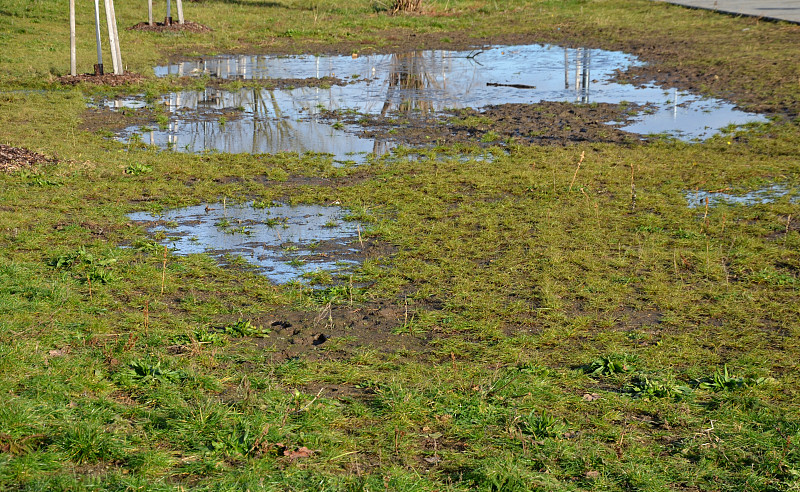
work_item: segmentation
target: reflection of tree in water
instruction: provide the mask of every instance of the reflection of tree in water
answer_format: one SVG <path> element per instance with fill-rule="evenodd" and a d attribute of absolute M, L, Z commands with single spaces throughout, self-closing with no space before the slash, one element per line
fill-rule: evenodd
<path fill-rule="evenodd" d="M 423 89 L 439 89 L 437 80 L 431 73 L 424 57 L 420 51 L 401 54 L 391 55 L 390 71 L 388 77 L 388 88 L 385 101 L 381 110 L 381 116 L 386 116 L 393 104 L 397 104 L 396 110 L 405 113 L 416 111 L 424 113 L 430 113 L 434 111 L 433 102 Z"/>
<path fill-rule="evenodd" d="M 284 118 L 283 113 L 276 98 L 274 90 L 269 90 L 253 89 L 253 110 L 254 114 L 253 123 L 253 151 L 259 148 L 271 148 L 267 145 L 260 147 L 258 145 L 259 137 L 273 143 L 273 148 L 279 148 L 278 142 L 284 142 L 289 140 L 293 132 L 293 129 L 288 119 Z M 270 107 L 274 116 L 274 121 L 269 121 Z M 269 93 L 269 99 L 265 98 L 265 93 Z M 306 150 L 305 148 L 302 149 L 291 149 L 297 151 Z"/>

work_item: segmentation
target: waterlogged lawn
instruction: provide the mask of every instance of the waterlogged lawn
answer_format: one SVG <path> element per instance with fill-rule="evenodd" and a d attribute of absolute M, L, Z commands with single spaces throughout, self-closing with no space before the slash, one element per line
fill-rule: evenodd
<path fill-rule="evenodd" d="M 800 36 L 793 26 L 722 17 L 643 2 L 535 2 L 530 5 L 432 3 L 440 15 L 391 17 L 366 6 L 224 4 L 208 1 L 184 6 L 215 34 L 146 34 L 128 58 L 142 68 L 163 53 L 181 49 L 224 50 L 258 43 L 256 36 L 296 17 L 321 32 L 291 32 L 302 48 L 344 34 L 382 46 L 382 28 L 400 28 L 455 38 L 456 27 L 487 19 L 486 36 L 501 32 L 499 19 L 548 12 L 570 33 L 592 18 L 656 36 L 666 27 L 641 20 L 660 15 L 677 34 L 704 22 L 713 37 L 723 28 L 756 31 L 758 40 L 739 60 L 708 58 L 708 52 L 688 50 L 698 64 L 728 64 L 736 74 L 760 73 L 746 102 L 786 107 L 773 121 L 730 131 L 695 145 L 667 139 L 622 145 L 584 142 L 564 146 L 442 147 L 423 151 L 398 148 L 393 155 L 357 166 L 341 165 L 326 155 L 181 154 L 117 142 L 80 128 L 88 94 L 166 90 L 171 81 L 150 82 L 133 89 L 46 86 L 45 64 L 62 67 L 54 54 L 23 61 L 27 39 L 41 32 L 63 33 L 60 9 L 34 11 L 12 1 L 2 62 L 10 67 L 9 91 L 0 93 L 0 141 L 59 158 L 59 162 L 0 174 L 0 490 L 795 490 L 800 479 L 800 343 L 800 126 L 794 89 L 780 84 L 792 72 L 790 53 L 769 47 Z M 163 246 L 164 237 L 127 218 L 133 212 L 159 213 L 201 203 L 340 206 L 359 227 L 349 245 L 363 260 L 340 277 L 319 271 L 287 284 L 274 285 L 243 258 L 184 255 Z M 625 34 L 600 25 L 585 35 L 612 48 Z M 768 201 L 744 204 L 724 199 L 767 189 L 783 190 Z M 541 18 L 528 29 L 512 22 L 513 33 L 533 37 L 546 29 Z M 789 67 L 760 70 L 762 51 Z M 129 25 L 141 20 L 131 6 L 118 6 Z M 224 6 L 241 24 L 212 16 Z M 709 201 L 689 206 L 686 196 L 706 196 Z"/>

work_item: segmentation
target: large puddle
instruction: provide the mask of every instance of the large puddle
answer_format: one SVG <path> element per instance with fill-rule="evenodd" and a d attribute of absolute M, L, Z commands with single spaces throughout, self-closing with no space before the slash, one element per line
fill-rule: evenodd
<path fill-rule="evenodd" d="M 136 133 L 146 143 L 188 152 L 208 151 L 270 153 L 285 151 L 330 153 L 338 160 L 358 160 L 369 154 L 381 154 L 391 149 L 391 142 L 357 137 L 355 129 L 320 118 L 322 111 L 334 110 L 386 116 L 398 113 L 422 114 L 467 107 L 477 108 L 508 103 L 532 104 L 544 101 L 587 103 L 631 103 L 648 107 L 621 130 L 642 134 L 667 134 L 685 140 L 705 139 L 726 126 L 766 120 L 761 116 L 740 111 L 724 101 L 705 98 L 684 91 L 664 90 L 656 86 L 637 87 L 612 82 L 616 70 L 624 70 L 639 63 L 635 57 L 621 52 L 530 45 L 509 47 L 495 47 L 473 52 L 424 51 L 390 55 L 350 56 L 221 56 L 156 67 L 156 75 L 205 75 L 221 79 L 252 80 L 336 77 L 349 83 L 342 85 L 275 90 L 247 88 L 231 91 L 210 88 L 203 91 L 186 91 L 170 94 L 159 101 L 167 111 L 170 123 L 142 134 L 141 128 L 131 127 L 120 135 L 125 141 Z M 103 104 L 112 108 L 116 103 L 106 100 Z"/>
<path fill-rule="evenodd" d="M 342 272 L 357 263 L 359 227 L 357 223 L 344 220 L 345 213 L 341 208 L 312 205 L 292 206 L 268 203 L 228 205 L 217 203 L 199 205 L 168 211 L 158 216 L 143 212 L 128 214 L 131 220 L 145 223 L 148 230 L 179 255 L 206 253 L 225 263 L 233 257 L 241 257 L 274 282 L 284 283 L 321 272 Z"/>

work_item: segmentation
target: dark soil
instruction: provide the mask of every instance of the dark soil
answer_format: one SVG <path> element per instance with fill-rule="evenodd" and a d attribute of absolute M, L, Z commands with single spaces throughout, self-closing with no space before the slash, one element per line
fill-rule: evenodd
<path fill-rule="evenodd" d="M 0 144 L 0 172 L 11 172 L 26 168 L 31 168 L 39 164 L 46 164 L 59 162 L 54 158 L 50 158 L 46 156 L 29 150 L 24 148 L 14 147 L 8 145 Z"/>
<path fill-rule="evenodd" d="M 543 102 L 534 104 L 505 104 L 485 107 L 481 110 L 472 109 L 452 110 L 442 114 L 426 115 L 408 113 L 380 116 L 327 113 L 326 118 L 362 125 L 364 129 L 361 134 L 366 137 L 386 140 L 390 139 L 412 147 L 427 143 L 450 144 L 459 143 L 491 145 L 510 140 L 518 144 L 563 145 L 592 142 L 631 143 L 641 140 L 640 135 L 617 129 L 641 107 L 623 106 L 612 104 L 575 104 L 564 102 Z"/>
<path fill-rule="evenodd" d="M 59 77 L 58 81 L 62 84 L 67 85 L 76 85 L 80 83 L 84 83 L 96 85 L 118 86 L 138 84 L 146 79 L 142 74 L 127 72 L 120 75 L 116 75 L 112 73 L 106 73 L 102 75 L 96 75 L 92 73 L 80 74 L 75 76 L 67 75 Z"/>
<path fill-rule="evenodd" d="M 147 22 L 141 22 L 126 29 L 129 30 L 144 31 L 153 32 L 188 32 L 199 33 L 210 32 L 213 30 L 204 25 L 189 21 L 184 22 L 184 24 L 180 24 L 175 21 L 171 23 L 157 22 L 150 26 Z"/>
<path fill-rule="evenodd" d="M 298 312 L 286 311 L 253 319 L 252 324 L 271 329 L 268 337 L 254 339 L 258 346 L 271 352 L 270 358 L 274 363 L 302 355 L 308 360 L 321 359 L 340 359 L 349 357 L 358 349 L 367 347 L 387 353 L 393 353 L 399 350 L 408 350 L 418 354 L 428 353 L 425 340 L 408 334 L 394 333 L 405 323 L 405 308 L 381 301 L 353 305 L 323 306 L 316 312 Z"/>

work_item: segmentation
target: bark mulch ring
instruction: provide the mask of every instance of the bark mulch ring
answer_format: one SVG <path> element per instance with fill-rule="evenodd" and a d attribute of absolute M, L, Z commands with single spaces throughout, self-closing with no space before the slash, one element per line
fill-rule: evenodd
<path fill-rule="evenodd" d="M 158 22 L 150 25 L 146 22 L 141 22 L 126 29 L 131 30 L 157 32 L 180 32 L 185 31 L 197 33 L 209 32 L 213 31 L 208 27 L 194 22 L 187 21 L 182 24 L 173 21 L 171 24 L 166 24 L 162 22 Z"/>
<path fill-rule="evenodd" d="M 8 173 L 25 168 L 29 168 L 41 163 L 56 163 L 57 159 L 48 157 L 43 155 L 23 148 L 13 147 L 8 145 L 0 144 L 0 172 L 4 172 Z"/>
<path fill-rule="evenodd" d="M 142 74 L 127 72 L 120 75 L 116 75 L 112 73 L 108 73 L 101 75 L 97 75 L 90 73 L 75 75 L 76 76 L 68 75 L 63 76 L 58 79 L 61 84 L 68 85 L 76 85 L 80 83 L 84 83 L 100 85 L 117 86 L 140 83 L 146 79 Z"/>

